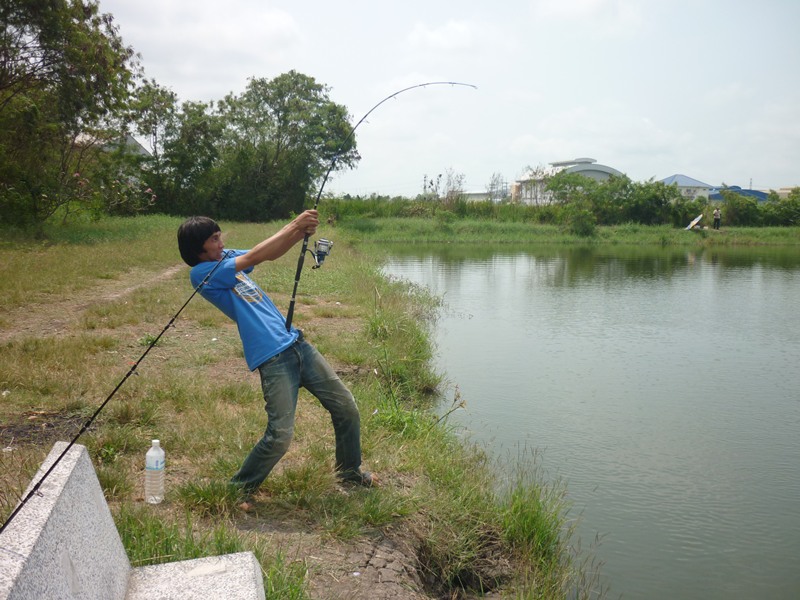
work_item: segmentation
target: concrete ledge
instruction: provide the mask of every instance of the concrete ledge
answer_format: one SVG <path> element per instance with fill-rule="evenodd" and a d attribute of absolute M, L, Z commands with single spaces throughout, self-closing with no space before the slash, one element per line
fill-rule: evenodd
<path fill-rule="evenodd" d="M 124 600 L 126 592 L 130 565 L 85 446 L 74 445 L 23 509 L 7 527 L 0 538 L 0 599 L 17 600 L 75 598 L 105 600 Z M 69 444 L 57 442 L 25 492 L 26 496 Z"/>
<path fill-rule="evenodd" d="M 32 498 L 8 525 L 0 536 L 0 600 L 265 600 L 265 595 L 260 564 L 252 553 L 246 552 L 150 566 L 132 569 L 85 446 L 73 445 Z M 67 447 L 67 442 L 57 442 L 25 493 L 24 498 Z"/>
<path fill-rule="evenodd" d="M 133 569 L 130 575 L 126 600 L 184 600 L 188 599 L 217 600 L 265 600 L 261 567 L 253 554 L 249 552 L 238 553 L 143 567 Z"/>

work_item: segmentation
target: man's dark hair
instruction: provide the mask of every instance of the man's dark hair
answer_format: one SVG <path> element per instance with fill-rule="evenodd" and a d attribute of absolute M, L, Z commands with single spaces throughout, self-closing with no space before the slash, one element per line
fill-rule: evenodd
<path fill-rule="evenodd" d="M 180 253 L 182 258 L 191 268 L 200 262 L 199 256 L 203 251 L 203 247 L 206 241 L 215 233 L 221 230 L 218 224 L 211 218 L 200 216 L 195 216 L 187 219 L 178 229 L 178 244 Z"/>

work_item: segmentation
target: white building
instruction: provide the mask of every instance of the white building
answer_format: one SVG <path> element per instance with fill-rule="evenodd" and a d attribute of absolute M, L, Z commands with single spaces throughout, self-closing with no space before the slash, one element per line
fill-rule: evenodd
<path fill-rule="evenodd" d="M 660 181 L 668 186 L 672 185 L 676 186 L 684 198 L 691 199 L 702 197 L 708 198 L 713 193 L 717 191 L 714 187 L 692 178 L 681 174 L 675 174 Z"/>
<path fill-rule="evenodd" d="M 548 168 L 541 167 L 529 170 L 523 178 L 516 180 L 512 187 L 512 201 L 525 204 L 542 205 L 552 203 L 552 195 L 546 188 L 548 179 L 554 175 L 562 172 L 584 176 L 599 181 L 607 180 L 612 176 L 623 176 L 623 173 L 611 167 L 597 163 L 594 158 L 577 158 L 573 160 L 552 162 Z"/>

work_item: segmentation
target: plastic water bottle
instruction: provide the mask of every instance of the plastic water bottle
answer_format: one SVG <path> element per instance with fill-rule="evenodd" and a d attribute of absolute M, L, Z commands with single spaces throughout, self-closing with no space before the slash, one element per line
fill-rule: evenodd
<path fill-rule="evenodd" d="M 151 447 L 146 454 L 145 491 L 145 502 L 152 504 L 158 504 L 164 499 L 164 485 L 165 451 L 161 448 L 159 439 L 153 439 Z"/>

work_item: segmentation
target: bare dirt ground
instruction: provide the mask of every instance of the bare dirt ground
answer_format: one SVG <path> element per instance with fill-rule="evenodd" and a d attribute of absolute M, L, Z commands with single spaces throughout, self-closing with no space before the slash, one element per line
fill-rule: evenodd
<path fill-rule="evenodd" d="M 411 531 L 389 530 L 343 544 L 310 529 L 305 524 L 283 519 L 277 521 L 258 509 L 252 514 L 242 513 L 236 517 L 238 528 L 270 537 L 270 543 L 281 550 L 288 560 L 299 560 L 307 567 L 308 592 L 311 598 L 329 600 L 359 599 L 370 600 L 397 599 L 418 600 L 440 597 L 427 590 L 419 571 L 419 564 L 416 557 L 416 537 Z M 100 281 L 97 285 L 67 297 L 61 297 L 57 304 L 35 304 L 3 312 L 0 344 L 24 337 L 49 337 L 67 334 L 79 324 L 82 314 L 97 303 L 122 298 L 146 285 L 175 277 L 186 267 L 176 265 L 159 273 L 131 272 L 120 280 Z M 83 424 L 79 420 L 65 421 L 64 415 L 30 412 L 27 423 L 14 426 L 13 431 L 0 425 L 0 440 L 7 444 L 9 439 L 46 446 L 58 439 L 71 439 Z M 358 372 L 358 366 L 336 364 L 335 368 L 344 378 Z M 405 485 L 409 482 L 383 480 L 382 485 Z M 311 323 L 311 327 L 324 327 L 328 319 L 319 319 L 320 323 Z M 362 491 L 350 492 L 343 488 L 336 493 L 363 493 Z"/>
<path fill-rule="evenodd" d="M 77 322 L 84 311 L 96 304 L 118 299 L 130 294 L 144 286 L 166 280 L 185 270 L 185 265 L 177 264 L 162 272 L 154 274 L 143 270 L 134 270 L 121 280 L 105 280 L 88 290 L 83 290 L 79 293 L 60 297 L 57 303 L 34 303 L 4 311 L 2 317 L 7 326 L 0 328 L 0 344 L 5 343 L 15 338 L 29 336 L 46 337 L 64 334 Z"/>

